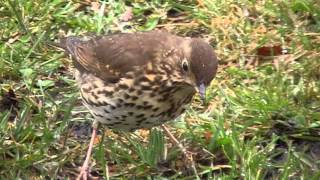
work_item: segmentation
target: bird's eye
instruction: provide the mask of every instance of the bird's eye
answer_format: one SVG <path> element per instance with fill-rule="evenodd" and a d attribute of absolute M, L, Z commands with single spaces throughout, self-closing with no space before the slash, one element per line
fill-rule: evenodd
<path fill-rule="evenodd" d="M 182 68 L 186 73 L 189 69 L 188 61 L 187 60 L 183 60 L 182 63 Z"/>

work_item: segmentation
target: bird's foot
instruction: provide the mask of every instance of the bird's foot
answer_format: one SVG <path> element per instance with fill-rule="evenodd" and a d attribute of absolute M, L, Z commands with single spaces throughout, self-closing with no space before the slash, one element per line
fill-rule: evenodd
<path fill-rule="evenodd" d="M 186 150 L 184 151 L 183 152 L 184 156 L 186 157 L 186 161 L 189 162 L 193 162 L 193 154 L 195 154 L 191 151 Z"/>
<path fill-rule="evenodd" d="M 87 180 L 89 171 L 89 166 L 87 165 L 83 165 L 81 168 L 80 172 L 77 178 L 77 180 Z"/>
<path fill-rule="evenodd" d="M 164 131 L 168 136 L 171 142 L 177 146 L 181 150 L 183 154 L 186 158 L 186 163 L 190 165 L 192 170 L 194 174 L 194 175 L 198 176 L 198 174 L 196 168 L 195 163 L 193 159 L 193 154 L 192 152 L 187 150 L 173 135 L 165 125 L 163 125 L 161 126 Z"/>
<path fill-rule="evenodd" d="M 91 138 L 88 149 L 85 160 L 81 168 L 80 173 L 78 176 L 77 180 L 86 180 L 88 179 L 89 171 L 89 164 L 90 158 L 92 151 L 94 143 L 94 141 L 96 137 L 97 133 L 98 123 L 97 121 L 94 121 L 93 125 L 93 129 Z"/>

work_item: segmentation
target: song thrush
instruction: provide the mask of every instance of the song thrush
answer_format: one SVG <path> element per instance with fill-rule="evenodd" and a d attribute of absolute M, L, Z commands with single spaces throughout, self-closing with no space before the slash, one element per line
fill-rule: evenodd
<path fill-rule="evenodd" d="M 217 69 L 217 59 L 210 45 L 201 39 L 197 38 L 187 38 L 181 37 L 160 31 L 153 31 L 128 34 L 118 34 L 103 36 L 97 36 L 86 40 L 76 37 L 68 37 L 63 40 L 63 47 L 72 57 L 75 68 L 75 77 L 80 89 L 81 96 L 85 105 L 89 110 L 95 119 L 95 124 L 100 123 L 111 129 L 116 129 L 124 131 L 131 131 L 141 128 L 150 128 L 174 119 L 184 112 L 186 104 L 190 103 L 194 94 L 198 91 L 201 97 L 205 97 L 205 89 L 210 83 L 215 76 Z M 83 171 L 88 167 L 88 163 L 97 126 L 94 126 L 92 137 L 86 160 L 81 171 Z"/>

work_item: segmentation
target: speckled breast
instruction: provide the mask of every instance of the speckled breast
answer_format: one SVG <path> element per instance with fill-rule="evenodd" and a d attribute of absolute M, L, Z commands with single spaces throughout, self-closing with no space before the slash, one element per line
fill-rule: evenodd
<path fill-rule="evenodd" d="M 141 128 L 148 128 L 162 124 L 167 121 L 174 119 L 184 112 L 186 104 L 190 103 L 195 92 L 193 87 L 180 82 L 175 81 L 171 79 L 167 75 L 151 74 L 132 74 L 120 79 L 120 81 L 116 83 L 106 83 L 102 80 L 89 73 L 80 74 L 77 70 L 75 77 L 76 77 L 84 104 L 90 111 L 93 116 L 101 123 L 112 129 L 118 129 L 124 131 L 130 131 Z"/>

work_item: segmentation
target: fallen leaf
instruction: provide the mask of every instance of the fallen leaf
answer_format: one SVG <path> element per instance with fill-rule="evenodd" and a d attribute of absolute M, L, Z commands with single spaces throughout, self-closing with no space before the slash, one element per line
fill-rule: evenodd
<path fill-rule="evenodd" d="M 207 131 L 205 132 L 204 133 L 204 137 L 206 141 L 206 143 L 209 143 L 212 137 L 212 132 Z"/>
<path fill-rule="evenodd" d="M 102 138 L 101 135 L 97 135 L 94 140 L 94 143 L 93 144 L 95 145 L 100 143 Z"/>
<path fill-rule="evenodd" d="M 283 50 L 281 46 L 279 45 L 275 45 L 273 46 L 263 46 L 258 48 L 257 51 L 257 55 L 260 56 L 276 56 L 281 55 Z"/>

